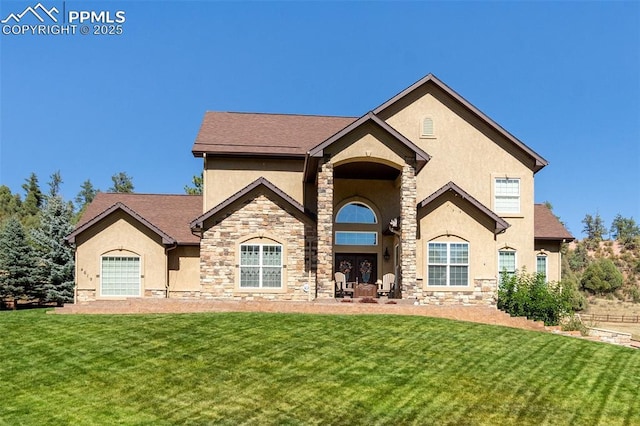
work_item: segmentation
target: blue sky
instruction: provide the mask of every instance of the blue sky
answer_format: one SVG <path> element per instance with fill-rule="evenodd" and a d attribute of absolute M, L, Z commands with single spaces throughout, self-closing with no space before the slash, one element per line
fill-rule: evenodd
<path fill-rule="evenodd" d="M 62 194 L 72 200 L 86 178 L 103 191 L 111 185 L 111 176 L 123 170 L 133 177 L 136 193 L 181 193 L 203 164 L 190 151 L 205 110 L 360 116 L 431 72 L 551 163 L 536 175 L 536 202 L 548 200 L 575 236 L 581 237 L 583 215 L 600 213 L 608 226 L 617 213 L 640 220 L 640 2 L 256 2 L 42 1 L 43 6 L 60 10 L 125 11 L 122 35 L 0 35 L 0 182 L 16 192 L 32 171 L 36 173 L 44 190 L 51 174 L 59 169 L 63 178 Z M 38 3 L 1 1 L 0 19 Z"/>

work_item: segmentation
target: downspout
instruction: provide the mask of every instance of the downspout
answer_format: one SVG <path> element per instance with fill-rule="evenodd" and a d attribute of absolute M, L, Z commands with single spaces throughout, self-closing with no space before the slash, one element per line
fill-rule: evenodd
<path fill-rule="evenodd" d="M 178 244 L 179 243 L 175 242 L 172 247 L 165 247 L 166 265 L 166 272 L 165 293 L 165 298 L 169 299 L 169 285 L 170 281 L 169 264 L 169 252 L 177 248 Z"/>

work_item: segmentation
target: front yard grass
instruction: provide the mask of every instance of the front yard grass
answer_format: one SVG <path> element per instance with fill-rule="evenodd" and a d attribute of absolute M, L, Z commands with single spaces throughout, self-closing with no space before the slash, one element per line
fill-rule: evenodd
<path fill-rule="evenodd" d="M 640 351 L 538 332 L 422 317 L 361 315 L 357 316 L 250 313 L 226 313 L 151 315 L 45 315 L 43 311 L 0 312 L 0 424 L 262 424 L 516 424 L 520 425 L 559 424 L 640 424 Z"/>

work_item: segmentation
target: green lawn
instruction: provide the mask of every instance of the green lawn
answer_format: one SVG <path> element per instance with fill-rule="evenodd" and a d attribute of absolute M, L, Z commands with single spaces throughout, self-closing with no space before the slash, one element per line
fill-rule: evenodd
<path fill-rule="evenodd" d="M 47 315 L 42 311 L 0 312 L 0 424 L 149 424 L 368 424 L 516 424 L 520 425 L 599 424 L 640 424 L 640 351 L 538 332 L 420 317 L 394 316 L 346 316 L 246 313 L 113 316 Z"/>

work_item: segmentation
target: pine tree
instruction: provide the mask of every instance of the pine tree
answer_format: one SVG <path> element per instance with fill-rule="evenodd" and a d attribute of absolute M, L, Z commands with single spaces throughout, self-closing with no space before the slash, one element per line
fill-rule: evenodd
<path fill-rule="evenodd" d="M 35 259 L 32 249 L 28 243 L 23 226 L 17 218 L 14 216 L 7 220 L 0 234 L 0 298 L 14 301 L 23 297 L 30 298 L 34 290 L 34 285 L 37 280 L 35 268 Z"/>
<path fill-rule="evenodd" d="M 631 249 L 635 247 L 638 237 L 640 237 L 640 226 L 638 226 L 633 218 L 627 218 L 623 217 L 619 214 L 617 214 L 612 223 L 610 231 L 612 236 L 623 244 L 627 248 Z"/>
<path fill-rule="evenodd" d="M 193 187 L 186 185 L 184 188 L 186 194 L 191 195 L 202 195 L 203 191 L 203 175 L 202 173 L 199 175 L 194 175 L 192 179 Z"/>
<path fill-rule="evenodd" d="M 25 198 L 22 204 L 21 213 L 23 225 L 28 229 L 31 229 L 37 226 L 39 218 L 39 213 L 44 199 L 44 195 L 41 191 L 38 183 L 38 179 L 35 173 L 31 173 L 30 177 L 26 179 L 26 183 L 21 186 L 26 192 Z"/>
<path fill-rule="evenodd" d="M 131 177 L 126 174 L 126 172 L 121 172 L 112 176 L 113 186 L 109 188 L 109 192 L 120 193 L 133 193 L 134 187 Z"/>
<path fill-rule="evenodd" d="M 59 196 L 49 196 L 46 200 L 41 216 L 40 226 L 32 231 L 32 236 L 38 257 L 40 260 L 38 264 L 38 283 L 35 289 L 34 296 L 44 302 L 55 302 L 60 306 L 64 303 L 73 301 L 74 277 L 74 260 L 73 249 L 65 243 L 64 238 L 73 231 L 73 210 L 71 205 L 67 203 Z"/>
<path fill-rule="evenodd" d="M 89 178 L 82 183 L 80 191 L 74 199 L 76 204 L 77 212 L 74 218 L 74 223 L 78 222 L 81 217 L 89 204 L 92 202 L 99 190 L 95 189 Z"/>
<path fill-rule="evenodd" d="M 10 188 L 5 185 L 0 185 L 0 224 L 6 219 L 14 215 L 17 215 L 20 211 L 22 202 L 20 198 L 19 194 L 12 194 Z"/>
<path fill-rule="evenodd" d="M 52 197 L 59 195 L 60 185 L 63 183 L 60 172 L 59 170 L 55 172 L 50 176 L 51 180 L 49 183 L 50 190 L 49 192 L 49 196 Z"/>

